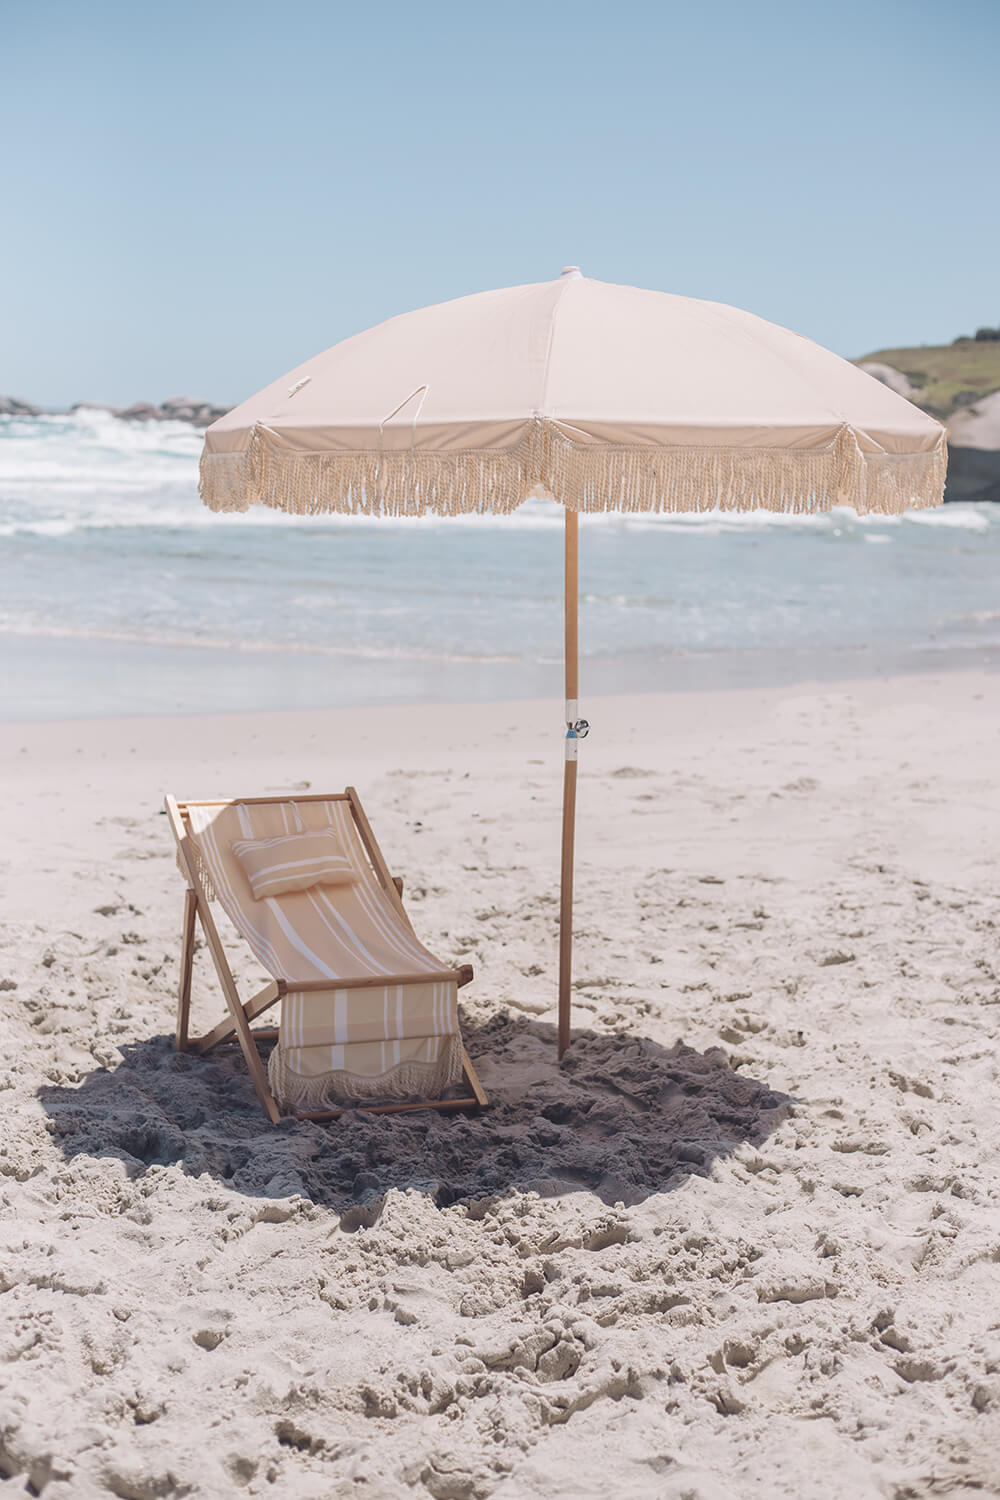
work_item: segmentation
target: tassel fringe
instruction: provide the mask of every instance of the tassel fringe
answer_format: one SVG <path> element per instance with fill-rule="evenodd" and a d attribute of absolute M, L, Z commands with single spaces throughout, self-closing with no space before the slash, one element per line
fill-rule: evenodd
<path fill-rule="evenodd" d="M 208 867 L 194 838 L 190 837 L 188 841 L 189 851 L 193 851 L 196 870 L 208 901 L 214 901 L 218 899 L 214 884 Z M 177 868 L 187 882 L 187 873 L 178 849 L 176 860 Z"/>
<path fill-rule="evenodd" d="M 289 1108 L 319 1110 L 350 1105 L 360 1106 L 416 1098 L 438 1098 L 462 1080 L 462 1044 L 460 1035 L 451 1036 L 438 1061 L 432 1063 L 404 1062 L 376 1077 L 370 1077 L 341 1070 L 314 1076 L 306 1076 L 291 1070 L 280 1044 L 272 1050 L 268 1063 L 268 1078 L 273 1094 L 279 1103 Z"/>
<path fill-rule="evenodd" d="M 944 436 L 933 450 L 918 454 L 863 453 L 852 428 L 845 425 L 827 448 L 819 451 L 759 448 L 648 447 L 573 443 L 552 422 L 536 417 L 522 442 L 513 448 L 447 453 L 420 451 L 295 454 L 276 446 L 268 434 L 256 426 L 243 453 L 202 455 L 199 488 L 204 504 L 216 511 L 243 512 L 256 503 L 303 516 L 326 513 L 396 516 L 512 513 L 530 494 L 543 491 L 568 508 L 583 512 L 686 512 L 767 510 L 795 514 L 821 513 L 836 505 L 852 506 L 858 513 L 897 514 L 909 508 L 928 508 L 942 502 L 946 467 Z"/>

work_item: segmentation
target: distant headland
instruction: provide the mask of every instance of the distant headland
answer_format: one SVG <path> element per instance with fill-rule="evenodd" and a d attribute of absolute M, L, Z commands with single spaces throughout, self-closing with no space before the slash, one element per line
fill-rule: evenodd
<path fill-rule="evenodd" d="M 946 500 L 1000 500 L 1000 327 L 982 327 L 972 336 L 961 336 L 949 345 L 883 349 L 855 361 L 861 368 L 944 423 L 947 429 L 949 455 Z"/>

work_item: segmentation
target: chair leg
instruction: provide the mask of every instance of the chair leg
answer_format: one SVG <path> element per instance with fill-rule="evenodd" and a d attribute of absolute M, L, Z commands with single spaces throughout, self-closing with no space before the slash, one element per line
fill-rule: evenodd
<path fill-rule="evenodd" d="M 462 1049 L 463 1069 L 465 1077 L 471 1088 L 476 1101 L 479 1107 L 484 1109 L 488 1104 L 488 1098 L 482 1086 L 467 1052 L 463 1044 Z"/>
<path fill-rule="evenodd" d="M 188 1040 L 197 899 L 193 890 L 189 886 L 185 891 L 182 937 L 176 1033 L 176 1046 L 178 1051 L 187 1051 Z"/>
<path fill-rule="evenodd" d="M 281 1113 L 269 1087 L 268 1078 L 255 1043 L 244 1011 L 233 984 L 231 990 L 225 986 L 227 1003 L 233 1020 L 235 1033 L 249 1071 L 254 1087 L 271 1123 L 279 1123 Z"/>
<path fill-rule="evenodd" d="M 209 1031 L 198 1037 L 188 1039 L 188 1049 L 198 1053 L 206 1052 L 220 1043 L 226 1041 L 236 1033 L 236 1026 L 232 1019 L 231 1014 L 227 1016 Z M 249 1023 L 280 1000 L 282 991 L 276 982 L 272 981 L 242 1006 L 243 1014 Z M 263 1035 L 263 1029 L 253 1032 L 254 1037 L 259 1041 Z"/>

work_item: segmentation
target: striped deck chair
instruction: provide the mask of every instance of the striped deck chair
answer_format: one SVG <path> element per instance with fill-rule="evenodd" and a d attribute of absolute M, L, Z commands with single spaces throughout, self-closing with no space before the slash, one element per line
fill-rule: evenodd
<path fill-rule="evenodd" d="M 451 1111 L 488 1103 L 460 1039 L 456 990 L 473 978 L 471 966 L 447 969 L 418 941 L 402 903 L 402 881 L 392 877 L 353 787 L 339 795 L 186 802 L 166 797 L 166 810 L 178 847 L 178 865 L 186 881 L 176 1042 L 179 1050 L 204 1052 L 235 1035 L 267 1114 L 276 1123 L 283 1113 L 314 1120 L 334 1119 L 352 1105 L 388 1112 L 431 1107 Z M 347 870 L 348 881 L 267 894 L 267 884 L 287 877 L 245 868 L 247 840 L 259 862 L 272 845 L 260 842 L 322 831 Z M 226 1018 L 199 1038 L 188 1036 L 196 918 L 200 922 L 229 1009 Z M 215 899 L 273 981 L 242 1003 L 213 918 Z M 251 1029 L 250 1022 L 281 1000 L 279 1029 Z M 306 845 L 275 845 L 285 852 L 272 868 L 292 869 Z M 256 1043 L 261 1039 L 276 1040 L 266 1070 Z"/>

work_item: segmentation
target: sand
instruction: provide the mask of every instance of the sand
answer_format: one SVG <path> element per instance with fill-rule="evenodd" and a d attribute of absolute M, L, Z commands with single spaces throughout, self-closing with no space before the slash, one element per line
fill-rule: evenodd
<path fill-rule="evenodd" d="M 588 701 L 594 732 L 582 750 L 574 1045 L 558 1072 L 553 1047 L 560 738 L 558 705 L 98 721 L 0 728 L 4 796 L 0 1192 L 0 1493 L 70 1500 L 88 1496 L 541 1497 L 846 1500 L 1000 1494 L 1000 1112 L 997 1057 L 1000 708 L 993 676 L 964 671 L 840 684 Z M 181 896 L 160 798 L 339 787 L 357 783 L 422 936 L 445 960 L 475 964 L 477 981 L 464 992 L 467 1042 L 494 1103 L 481 1117 L 358 1118 L 330 1127 L 265 1124 L 237 1053 L 179 1058 L 171 1049 Z M 196 973 L 196 1017 L 213 1022 L 220 1004 L 202 951 Z"/>

